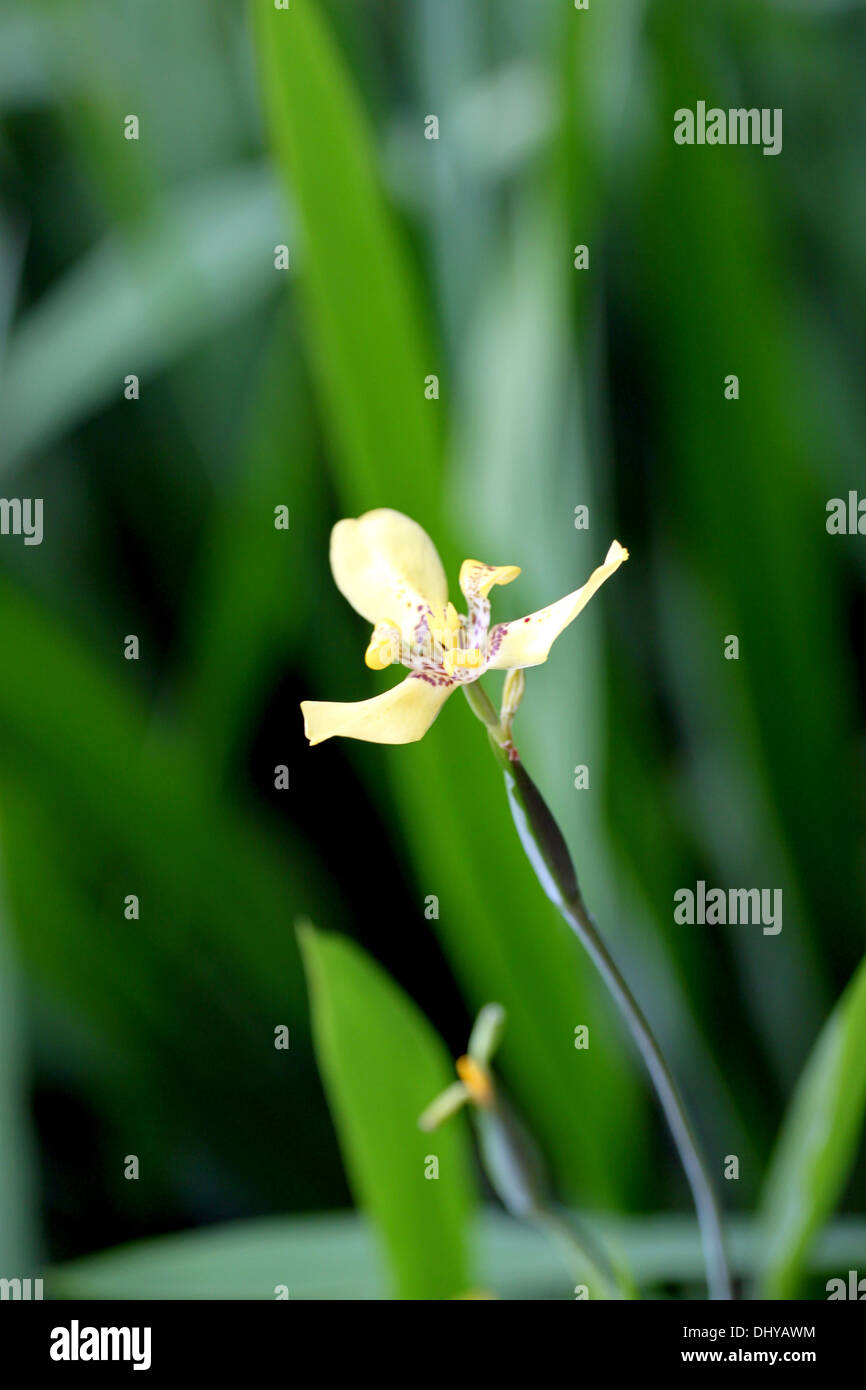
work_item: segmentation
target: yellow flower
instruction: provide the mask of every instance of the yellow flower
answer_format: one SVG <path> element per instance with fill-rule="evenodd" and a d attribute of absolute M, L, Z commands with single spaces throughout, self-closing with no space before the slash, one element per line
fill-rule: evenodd
<path fill-rule="evenodd" d="M 580 589 L 528 616 L 490 628 L 490 590 L 511 581 L 520 573 L 520 567 L 464 560 L 458 583 L 467 604 L 467 615 L 459 614 L 448 599 L 446 575 L 434 544 L 421 526 L 400 512 L 383 507 L 337 523 L 332 531 L 330 557 L 335 583 L 353 607 L 374 626 L 365 659 L 368 666 L 377 670 L 398 662 L 409 669 L 409 676 L 384 694 L 356 703 L 302 701 L 306 735 L 312 745 L 337 735 L 386 744 L 414 743 L 429 729 L 448 696 L 461 685 L 471 683 L 489 669 L 517 669 L 543 664 L 556 637 L 572 622 L 604 581 L 628 558 L 628 552 L 614 540 L 603 563 Z"/>
<path fill-rule="evenodd" d="M 419 1120 L 419 1128 L 426 1131 L 433 1130 L 469 1102 L 480 1109 L 491 1107 L 495 1100 L 495 1091 L 490 1069 L 490 1062 L 499 1045 L 506 1020 L 505 1011 L 501 1005 L 493 1003 L 483 1006 L 473 1026 L 466 1054 L 456 1061 L 456 1070 L 460 1080 L 451 1084 L 425 1110 Z"/>

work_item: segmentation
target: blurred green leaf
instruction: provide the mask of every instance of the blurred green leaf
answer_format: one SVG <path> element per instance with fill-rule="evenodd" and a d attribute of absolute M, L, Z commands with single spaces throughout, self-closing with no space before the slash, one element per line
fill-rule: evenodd
<path fill-rule="evenodd" d="M 160 1106 L 159 1087 L 171 1098 L 174 1136 L 184 1143 L 217 1141 L 240 1168 L 253 1166 L 274 1200 L 286 1181 L 274 1149 L 248 1142 L 251 1126 L 267 1131 L 280 1124 L 286 1069 L 319 1143 L 327 1145 L 324 1105 L 317 1104 L 298 945 L 285 923 L 298 911 L 336 912 L 335 898 L 312 856 L 285 830 L 276 843 L 272 829 L 250 810 L 213 796 L 193 745 L 148 718 L 144 707 L 124 685 L 120 641 L 116 648 L 117 675 L 8 582 L 0 582 L 0 619 L 6 643 L 0 692 L 0 797 L 15 940 L 26 966 L 68 1009 L 98 1028 L 108 1051 L 106 1073 L 121 1059 L 155 1108 Z M 273 1048 L 273 1028 L 283 1023 L 291 1027 L 292 1050 L 287 1060 Z M 225 1054 L 217 1075 L 203 1037 L 220 1037 Z M 140 919 L 124 919 L 126 894 L 140 895 Z M 149 1145 L 151 1124 L 142 1124 L 137 1106 L 135 1122 Z M 168 1140 L 153 1161 L 171 1163 Z M 189 1121 L 192 1111 L 202 1117 L 200 1129 Z"/>
<path fill-rule="evenodd" d="M 5 911 L 0 921 L 0 1157 L 0 1277 L 25 1277 L 31 1266 L 35 1252 L 36 1231 L 34 1169 L 34 1157 L 26 1112 L 26 1080 L 19 977 L 6 932 Z"/>
<path fill-rule="evenodd" d="M 791 1101 L 765 1183 L 764 1200 L 766 1231 L 763 1265 L 763 1296 L 767 1298 L 795 1298 L 806 1264 L 806 1255 L 815 1235 L 839 1201 L 856 1156 L 866 1113 L 866 962 L 865 958 L 818 1037 Z"/>
<path fill-rule="evenodd" d="M 25 109 L 48 99 L 51 94 L 51 82 L 47 70 L 38 21 L 21 5 L 14 8 L 7 4 L 0 19 L 0 107 L 5 110 L 20 108 Z"/>
<path fill-rule="evenodd" d="M 9 466 L 45 447 L 109 400 L 122 400 L 124 375 L 157 372 L 199 339 L 246 313 L 277 285 L 273 246 L 287 240 L 286 215 L 279 209 L 268 173 L 258 165 L 231 169 L 173 195 L 127 238 L 112 233 L 27 312 L 12 332 L 0 380 L 0 422 L 3 444 L 0 466 Z"/>
<path fill-rule="evenodd" d="M 376 1240 L 366 1221 L 350 1213 L 241 1223 L 163 1237 L 110 1250 L 46 1271 L 46 1294 L 57 1299 L 272 1299 L 279 1284 L 287 1286 L 291 1300 L 374 1300 L 388 1297 Z M 560 1253 L 543 1234 L 492 1209 L 482 1214 L 473 1232 L 480 1251 L 480 1288 L 505 1299 L 572 1299 L 572 1281 L 563 1278 Z M 627 1220 L 594 1215 L 591 1228 L 622 1251 L 644 1288 L 673 1281 L 696 1283 L 702 1279 L 702 1258 L 698 1231 L 688 1218 L 643 1217 Z M 848 1217 L 827 1228 L 810 1253 L 809 1269 L 820 1274 L 847 1267 L 861 1257 L 866 1237 L 866 1220 Z M 742 1278 L 754 1271 L 761 1259 L 761 1232 L 749 1219 L 735 1218 L 730 1223 L 730 1248 L 735 1269 Z"/>
<path fill-rule="evenodd" d="M 310 988 L 314 1043 L 357 1201 L 374 1219 L 388 1250 L 396 1294 L 403 1298 L 449 1298 L 469 1289 L 467 1231 L 470 1208 L 469 1152 L 465 1122 L 461 1116 L 432 1136 L 418 1131 L 418 1118 L 434 1096 L 454 1078 L 446 1051 L 425 1019 L 385 972 L 349 940 L 303 927 L 299 933 Z M 428 1179 L 424 1173 L 431 1154 L 438 1159 L 438 1179 Z"/>
<path fill-rule="evenodd" d="M 370 138 L 360 106 L 313 0 L 296 0 L 289 11 L 277 11 L 271 0 L 252 0 L 264 99 L 279 166 L 294 197 L 302 239 L 297 255 L 310 310 L 309 323 L 326 420 L 345 461 L 350 505 L 358 510 L 377 505 L 419 505 L 428 517 L 438 503 L 438 402 L 424 399 L 425 376 L 441 369 L 421 333 L 419 299 L 404 251 L 381 194 Z M 387 497 L 380 493 L 380 462 L 383 456 L 393 464 Z M 425 143 L 419 130 L 420 153 Z"/>
<path fill-rule="evenodd" d="M 748 158 L 704 159 L 701 148 L 675 146 L 667 119 L 656 122 L 638 207 L 627 212 L 616 264 L 632 308 L 632 353 L 650 366 L 640 425 L 655 441 L 645 458 L 657 524 L 654 585 L 648 592 L 644 625 L 663 649 L 665 698 L 672 700 L 687 742 L 674 811 L 686 816 L 699 835 L 697 877 L 712 874 L 723 883 L 770 882 L 783 888 L 786 907 L 784 940 L 747 932 L 727 934 L 752 1023 L 778 1079 L 787 1087 L 831 999 L 823 922 L 833 921 L 837 968 L 850 970 L 862 947 L 864 900 L 860 868 L 863 821 L 858 760 L 853 756 L 856 686 L 840 581 L 840 549 L 824 529 L 826 493 L 816 479 L 809 441 L 828 433 L 821 393 L 800 388 L 812 371 L 792 349 L 792 290 L 796 261 L 779 251 L 786 219 L 782 161 Z M 687 0 L 670 0 L 651 9 L 648 32 L 658 73 L 660 110 L 671 112 L 715 89 L 721 106 L 737 85 L 720 71 L 716 43 L 698 40 Z M 726 1047 L 731 1024 L 708 950 L 692 985 L 717 1047 Z M 738 635 L 740 660 L 726 662 L 721 653 L 726 634 Z M 742 41 L 748 21 L 741 10 L 726 43 Z M 766 1083 L 754 1099 L 758 1125 L 768 1113 Z M 730 373 L 738 376 L 740 399 L 727 401 L 723 384 Z M 720 40 L 727 27 L 718 7 L 709 31 Z M 744 1068 L 742 1086 L 749 1087 L 754 1069 Z M 833 795 L 826 795 L 829 769 L 833 769 Z M 671 234 L 671 208 L 676 208 L 676 235 Z"/>
<path fill-rule="evenodd" d="M 275 921 L 275 907 L 292 911 L 286 890 L 296 891 L 295 910 L 317 895 L 315 866 L 285 834 L 278 849 L 264 826 L 251 815 L 242 816 L 224 802 L 212 803 L 201 785 L 197 763 L 188 746 L 173 733 L 148 724 L 146 711 L 121 683 L 122 655 L 118 638 L 116 675 L 89 655 L 76 639 L 6 583 L 0 583 L 0 622 L 15 660 L 4 662 L 0 693 L 0 742 L 6 765 L 14 772 L 39 769 L 55 784 L 56 803 L 75 815 L 76 822 L 129 859 L 155 891 L 172 903 L 177 921 L 206 915 L 212 935 L 233 955 L 240 955 L 267 994 L 282 998 L 287 988 L 297 1003 L 302 991 L 299 971 L 275 981 L 275 961 L 297 960 L 296 950 L 282 924 Z M 163 930 L 167 944 L 177 929 L 165 922 Z M 122 817 L 114 811 L 119 803 L 126 809 Z"/>
<path fill-rule="evenodd" d="M 306 380 L 297 365 L 298 345 L 287 311 L 272 331 L 269 348 L 257 376 L 257 389 L 245 426 L 234 473 L 221 492 L 202 551 L 200 567 L 186 613 L 188 669 L 183 679 L 189 731 L 199 748 L 208 774 L 217 784 L 232 755 L 237 752 L 257 704 L 305 626 L 307 608 L 300 600 L 324 526 L 324 474 L 314 466 L 314 442 Z M 289 507 L 289 530 L 275 528 L 275 506 Z"/>
<path fill-rule="evenodd" d="M 25 1058 L 18 964 L 8 939 L 5 877 L 0 888 L 0 1156 L 0 1277 L 24 1276 L 34 1251 L 36 1229 L 34 1171 L 31 1137 L 25 1112 Z M 5 352 L 7 332 L 20 272 L 20 247 L 4 223 L 0 228 L 0 361 Z"/>

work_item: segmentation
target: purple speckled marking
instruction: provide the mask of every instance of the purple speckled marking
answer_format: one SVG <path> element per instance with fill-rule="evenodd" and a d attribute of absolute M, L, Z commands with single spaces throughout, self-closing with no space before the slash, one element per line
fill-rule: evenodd
<path fill-rule="evenodd" d="M 454 684 L 444 673 L 440 674 L 421 672 L 415 672 L 410 675 L 409 679 L 419 679 L 436 688 L 443 686 L 448 686 Z"/>

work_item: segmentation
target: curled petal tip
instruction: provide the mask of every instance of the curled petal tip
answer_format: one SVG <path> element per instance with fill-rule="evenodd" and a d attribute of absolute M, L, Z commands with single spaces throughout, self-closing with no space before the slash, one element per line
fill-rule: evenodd
<path fill-rule="evenodd" d="M 459 584 L 462 592 L 468 600 L 487 598 L 495 585 L 505 585 L 512 582 L 521 572 L 521 567 L 514 565 L 492 565 L 472 559 L 466 559 L 460 569 Z"/>

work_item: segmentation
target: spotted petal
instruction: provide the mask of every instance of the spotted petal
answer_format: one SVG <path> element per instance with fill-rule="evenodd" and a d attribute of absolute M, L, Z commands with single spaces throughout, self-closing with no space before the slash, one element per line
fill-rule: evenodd
<path fill-rule="evenodd" d="M 400 512 L 385 507 L 365 513 L 360 518 L 340 520 L 331 532 L 330 560 L 335 583 L 355 610 L 374 625 L 383 620 L 397 624 L 407 643 L 418 623 L 431 608 L 438 614 L 447 604 L 447 581 L 440 557 L 431 539 L 420 525 Z"/>
<path fill-rule="evenodd" d="M 521 573 L 520 567 L 512 565 L 491 565 L 472 559 L 466 559 L 460 569 L 459 584 L 462 592 L 469 602 L 476 598 L 488 598 L 492 586 L 508 584 Z"/>
<path fill-rule="evenodd" d="M 455 682 L 415 672 L 384 694 L 355 703 L 304 701 L 301 706 L 305 722 L 305 734 L 312 746 L 332 737 L 340 736 L 384 744 L 402 744 L 418 741 L 431 726 L 448 696 L 455 687 Z"/>
<path fill-rule="evenodd" d="M 575 619 L 598 589 L 628 557 L 628 551 L 614 540 L 607 554 L 604 564 L 596 569 L 583 587 L 552 604 L 522 619 L 498 625 L 490 632 L 488 666 L 493 669 L 510 669 L 534 666 L 546 661 L 552 644 L 562 631 Z"/>

